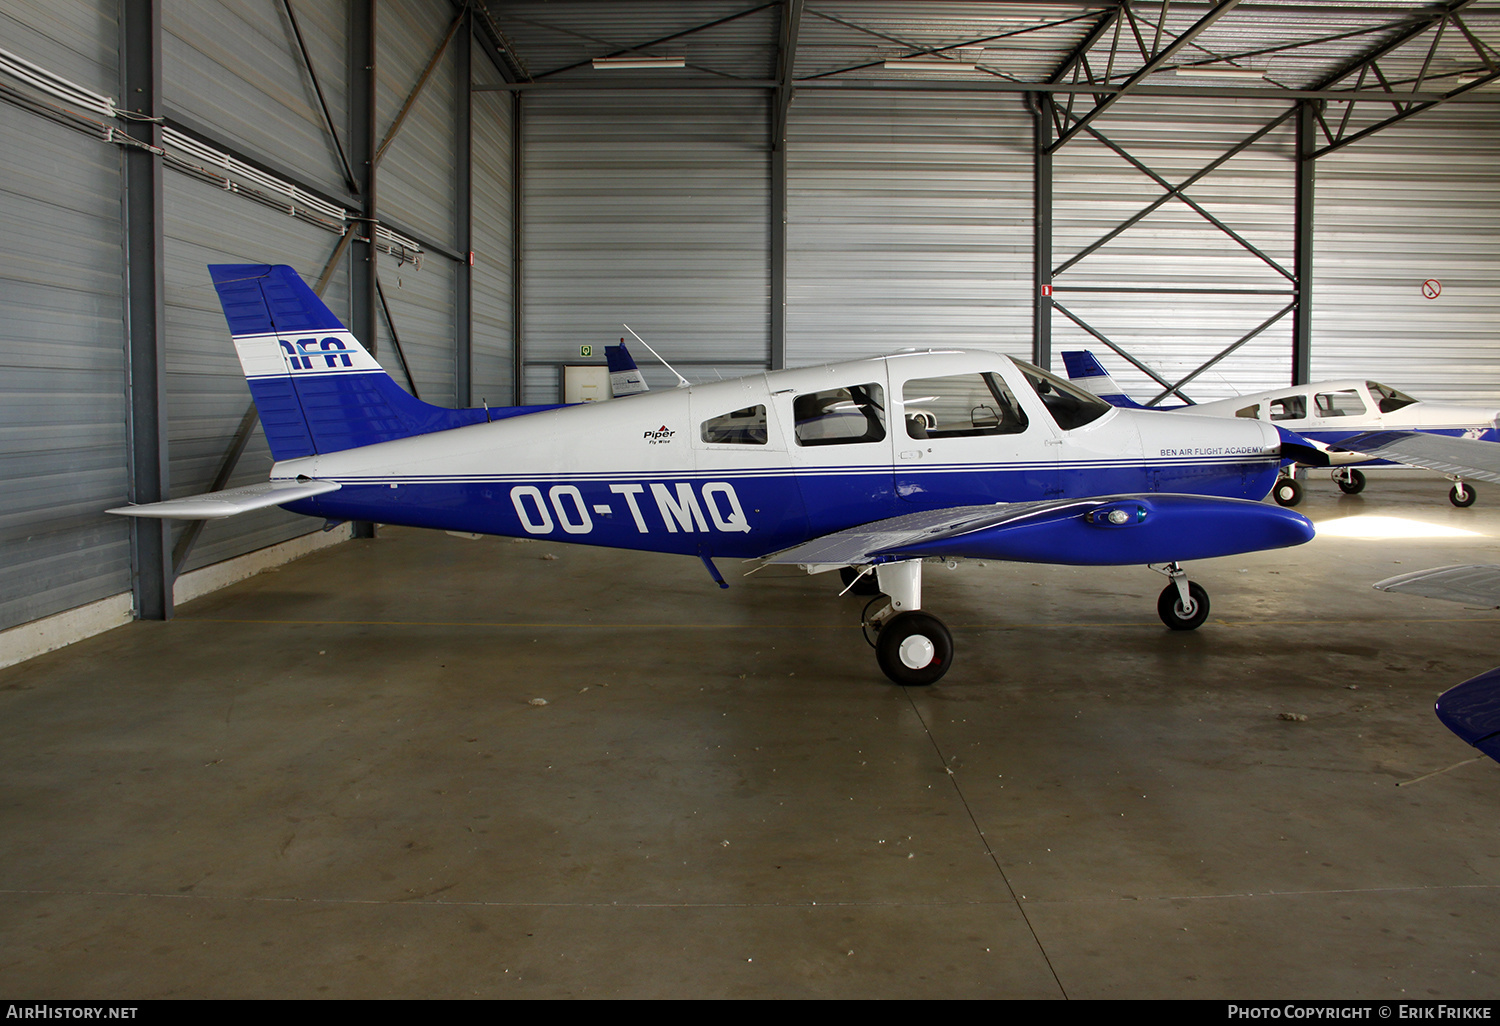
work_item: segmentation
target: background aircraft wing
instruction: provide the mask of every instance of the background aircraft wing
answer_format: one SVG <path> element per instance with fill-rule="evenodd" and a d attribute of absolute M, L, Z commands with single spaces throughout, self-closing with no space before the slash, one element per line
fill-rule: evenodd
<path fill-rule="evenodd" d="M 257 509 L 273 506 L 337 490 L 341 487 L 336 481 L 309 481 L 305 482 L 267 482 L 172 500 L 114 508 L 106 512 L 120 515 L 157 518 L 190 519 L 218 519 Z"/>
<path fill-rule="evenodd" d="M 1435 710 L 1438 717 L 1446 726 L 1463 740 L 1495 760 L 1500 761 L 1500 669 L 1494 669 L 1453 687 L 1438 697 Z"/>
<path fill-rule="evenodd" d="M 1076 565 L 1122 565 L 1160 563 L 1233 554 L 1299 544 L 1312 538 L 1314 529 L 1306 518 L 1279 507 L 1240 499 L 1153 493 L 953 507 L 916 512 L 835 532 L 762 557 L 763 562 L 800 565 L 814 573 L 838 567 L 919 558 L 977 558 Z"/>
<path fill-rule="evenodd" d="M 1329 449 L 1356 452 L 1466 478 L 1500 483 L 1500 444 L 1472 439 L 1433 434 L 1424 432 L 1382 431 L 1367 433 L 1344 439 Z"/>
<path fill-rule="evenodd" d="M 1476 606 L 1500 608 L 1500 565 L 1452 565 L 1413 572 L 1385 579 L 1372 586 L 1378 590 L 1413 594 L 1424 597 L 1446 600 Z"/>

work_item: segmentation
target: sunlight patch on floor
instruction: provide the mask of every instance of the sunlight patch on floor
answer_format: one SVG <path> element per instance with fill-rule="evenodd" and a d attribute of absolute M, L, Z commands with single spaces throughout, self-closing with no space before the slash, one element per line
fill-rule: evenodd
<path fill-rule="evenodd" d="M 1468 538 L 1485 537 L 1483 533 L 1399 517 L 1361 515 L 1316 523 L 1316 531 L 1319 536 L 1370 539 L 1375 540 L 1433 538 Z"/>

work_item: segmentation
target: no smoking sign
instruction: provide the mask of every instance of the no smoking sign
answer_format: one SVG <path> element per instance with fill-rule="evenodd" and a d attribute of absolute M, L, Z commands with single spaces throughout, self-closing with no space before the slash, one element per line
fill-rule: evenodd
<path fill-rule="evenodd" d="M 1428 279 L 1423 283 L 1422 290 L 1424 297 L 1428 299 L 1436 299 L 1441 294 L 1442 288 L 1440 281 L 1433 279 Z"/>

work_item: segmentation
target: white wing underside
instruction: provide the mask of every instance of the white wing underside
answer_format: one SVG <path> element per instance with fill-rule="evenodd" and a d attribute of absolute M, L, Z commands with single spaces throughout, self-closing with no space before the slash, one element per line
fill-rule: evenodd
<path fill-rule="evenodd" d="M 1419 432 L 1374 432 L 1342 440 L 1335 448 L 1355 450 L 1361 453 L 1463 478 L 1500 483 L 1500 443 Z"/>
<path fill-rule="evenodd" d="M 1403 593 L 1485 607 L 1500 608 L 1500 565 L 1453 565 L 1403 574 L 1383 580 L 1372 586 L 1379 590 Z"/>
<path fill-rule="evenodd" d="M 120 515 L 167 519 L 219 519 L 254 510 L 273 506 L 334 491 L 341 487 L 337 482 L 327 481 L 295 482 L 267 482 L 172 500 L 114 508 L 106 512 Z"/>

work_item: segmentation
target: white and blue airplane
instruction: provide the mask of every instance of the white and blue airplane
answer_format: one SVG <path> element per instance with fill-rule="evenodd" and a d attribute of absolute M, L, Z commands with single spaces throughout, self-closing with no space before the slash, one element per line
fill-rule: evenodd
<path fill-rule="evenodd" d="M 1314 536 L 1307 518 L 1262 502 L 1285 459 L 1318 459 L 1317 451 L 1294 435 L 1262 421 L 1155 415 L 1116 408 L 1038 367 L 994 353 L 962 350 L 910 352 L 826 366 L 778 371 L 577 406 L 445 409 L 423 403 L 399 387 L 290 266 L 214 265 L 211 272 L 275 461 L 267 483 L 109 511 L 129 516 L 212 519 L 271 505 L 331 521 L 353 520 L 698 556 L 723 587 L 714 559 L 741 559 L 841 572 L 849 587 L 873 580 L 886 599 L 869 618 L 880 668 L 899 685 L 930 685 L 951 667 L 954 642 L 942 622 L 922 609 L 922 564 L 970 558 L 1082 565 L 1147 565 L 1170 578 L 1157 604 L 1160 617 L 1171 629 L 1194 630 L 1209 616 L 1208 593 L 1188 578 L 1180 562 L 1300 544 Z"/>
<path fill-rule="evenodd" d="M 1332 466 L 1333 480 L 1344 494 L 1357 494 L 1365 488 L 1366 476 L 1352 464 L 1376 466 L 1400 465 L 1439 470 L 1454 482 L 1448 497 L 1454 506 L 1467 507 L 1475 502 L 1475 492 L 1465 479 L 1500 481 L 1500 448 L 1492 456 L 1483 450 L 1458 449 L 1457 459 L 1449 453 L 1448 439 L 1500 442 L 1500 410 L 1479 405 L 1423 402 L 1379 382 L 1357 379 L 1342 379 L 1282 388 L 1189 406 L 1149 407 L 1160 410 L 1191 410 L 1195 415 L 1267 420 L 1315 444 L 1328 458 L 1317 466 Z M 1091 351 L 1062 352 L 1070 379 L 1114 405 L 1136 409 L 1147 409 L 1126 396 Z M 1277 482 L 1272 495 L 1280 505 L 1295 506 L 1302 498 L 1301 484 L 1288 475 Z"/>

